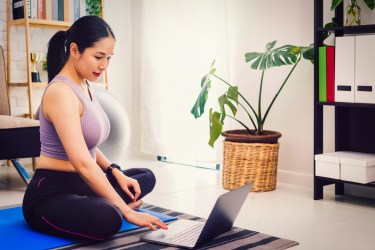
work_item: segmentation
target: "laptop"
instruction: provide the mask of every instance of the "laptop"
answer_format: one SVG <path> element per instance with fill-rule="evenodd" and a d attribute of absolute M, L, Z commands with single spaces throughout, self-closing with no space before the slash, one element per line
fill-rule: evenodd
<path fill-rule="evenodd" d="M 154 243 L 177 247 L 193 249 L 202 245 L 214 238 L 230 230 L 253 184 L 252 182 L 246 185 L 221 195 L 217 200 L 206 222 L 202 222 L 183 219 L 180 219 L 175 222 L 168 225 L 168 230 L 160 230 L 154 231 L 141 237 L 141 240 Z"/>

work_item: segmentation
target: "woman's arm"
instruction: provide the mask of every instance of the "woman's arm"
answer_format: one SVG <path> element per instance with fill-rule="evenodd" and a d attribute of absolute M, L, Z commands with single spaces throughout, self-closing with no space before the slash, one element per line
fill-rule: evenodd
<path fill-rule="evenodd" d="M 120 209 L 124 217 L 130 222 L 143 226 L 147 226 L 152 229 L 156 229 L 155 225 L 162 228 L 166 228 L 165 224 L 155 217 L 137 213 L 128 207 L 126 203 L 121 198 L 113 188 L 100 168 L 90 154 L 87 148 L 82 132 L 80 122 L 80 102 L 70 87 L 63 83 L 55 83 L 47 89 L 43 98 L 43 111 L 45 115 L 53 124 L 65 149 L 71 163 L 78 173 L 86 182 L 95 193 L 108 200 Z"/>
<path fill-rule="evenodd" d="M 103 171 L 105 172 L 110 164 L 112 164 L 110 160 L 103 154 L 99 148 L 96 148 L 96 162 Z"/>
<path fill-rule="evenodd" d="M 140 186 L 137 180 L 129 177 L 125 175 L 120 171 L 116 168 L 112 169 L 112 174 L 116 179 L 121 188 L 134 202 L 137 201 L 139 196 L 140 196 L 141 192 Z M 99 149 L 97 147 L 96 154 L 96 163 L 100 166 L 103 171 L 106 171 L 108 167 L 111 163 Z M 131 187 L 134 191 L 134 196 L 133 194 L 130 190 Z"/>

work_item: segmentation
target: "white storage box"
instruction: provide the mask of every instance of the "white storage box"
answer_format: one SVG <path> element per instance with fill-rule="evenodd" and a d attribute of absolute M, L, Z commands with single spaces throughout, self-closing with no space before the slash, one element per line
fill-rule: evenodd
<path fill-rule="evenodd" d="M 360 153 L 352 152 L 340 152 L 341 179 L 343 180 L 360 183 L 364 184 L 375 181 L 375 154 Z"/>
<path fill-rule="evenodd" d="M 323 154 L 315 155 L 315 175 L 318 176 L 327 177 L 329 178 L 340 179 L 340 168 L 339 157 L 336 151 L 331 153 L 327 153 Z"/>

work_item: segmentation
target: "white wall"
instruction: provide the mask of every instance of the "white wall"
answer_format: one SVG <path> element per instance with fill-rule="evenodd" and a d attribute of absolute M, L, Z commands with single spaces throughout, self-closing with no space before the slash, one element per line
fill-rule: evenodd
<path fill-rule="evenodd" d="M 136 101 L 139 100 L 136 95 L 139 84 L 133 80 L 134 75 L 138 75 L 134 69 L 135 65 L 133 62 L 133 58 L 137 57 L 134 53 L 134 49 L 133 36 L 132 29 L 134 14 L 132 11 L 133 5 L 131 0 L 106 0 L 104 3 L 104 18 L 110 25 L 116 37 L 115 55 L 113 56 L 108 70 L 109 92 L 115 96 L 121 103 L 128 114 L 132 131 L 131 140 L 126 158 L 130 157 L 135 150 L 134 142 L 137 138 L 136 133 L 138 133 L 137 126 L 137 118 L 133 118 L 133 113 L 137 111 Z"/>
<path fill-rule="evenodd" d="M 248 65 L 244 63 L 244 53 L 250 51 L 262 51 L 268 41 L 278 40 L 278 45 L 288 44 L 307 45 L 313 42 L 313 2 L 308 0 L 287 0 L 283 1 L 267 0 L 260 1 L 238 0 L 227 2 L 229 23 L 227 27 L 230 33 L 229 37 L 230 63 L 231 81 L 239 83 L 241 90 L 253 100 L 256 92 L 253 85 L 258 86 L 260 76 L 259 72 L 250 70 Z M 268 118 L 265 128 L 282 132 L 279 167 L 279 180 L 289 182 L 306 185 L 312 185 L 313 159 L 313 66 L 310 62 L 304 61 L 299 65 L 280 96 Z M 142 1 L 130 1 L 112 0 L 110 5 L 106 0 L 105 11 L 105 18 L 112 26 L 118 39 L 116 50 L 116 55 L 109 70 L 110 79 L 116 79 L 115 83 L 110 80 L 110 89 L 123 103 L 129 115 L 133 131 L 133 138 L 131 146 L 134 154 L 138 152 L 140 131 L 139 116 L 139 87 L 140 27 L 141 14 L 140 9 Z M 267 71 L 267 81 L 264 91 L 264 101 L 268 102 L 275 91 L 274 82 L 279 86 L 280 82 L 280 74 L 285 73 L 287 68 Z"/>
<path fill-rule="evenodd" d="M 261 72 L 250 69 L 250 64 L 245 64 L 244 53 L 252 51 L 264 51 L 267 43 L 274 40 L 278 40 L 276 47 L 288 44 L 306 46 L 313 42 L 313 1 L 305 0 L 290 0 L 278 1 L 272 0 L 254 1 L 242 0 L 240 1 L 228 1 L 228 5 L 230 21 L 231 55 L 231 74 L 233 82 L 238 83 L 242 92 L 256 108 L 258 95 Z M 287 182 L 292 182 L 304 185 L 312 183 L 313 163 L 313 64 L 307 61 L 301 61 L 274 104 L 265 124 L 264 128 L 281 132 L 278 174 L 278 181 Z M 266 71 L 263 89 L 263 114 L 291 67 L 285 66 Z"/>
<path fill-rule="evenodd" d="M 249 69 L 249 65 L 244 62 L 244 53 L 250 51 L 262 51 L 268 41 L 278 40 L 278 45 L 290 44 L 301 45 L 307 45 L 313 42 L 313 0 L 286 0 L 282 1 L 272 0 L 228 0 L 228 26 L 222 28 L 227 28 L 230 33 L 230 70 L 231 80 L 238 83 L 242 91 L 253 101 L 257 93 L 256 87 L 259 83 L 260 77 L 260 72 Z M 313 164 L 313 65 L 306 61 L 300 63 L 276 102 L 265 125 L 267 129 L 276 130 L 282 133 L 279 163 L 279 181 L 305 185 L 312 185 Z M 140 137 L 139 97 L 140 69 L 140 38 L 141 6 L 144 1 L 136 0 L 104 0 L 104 17 L 114 30 L 117 42 L 115 50 L 115 55 L 109 68 L 109 89 L 120 101 L 129 115 L 132 129 L 131 151 L 127 157 L 138 154 Z M 264 91 L 264 103 L 268 102 L 275 92 L 275 85 L 281 84 L 280 79 L 285 76 L 286 68 L 266 71 L 266 83 Z M 0 43 L 6 48 L 6 0 L 0 0 Z M 22 112 L 19 108 L 26 110 L 23 89 L 18 87 L 16 99 L 12 99 L 12 111 Z M 327 150 L 333 148 L 333 123 L 328 120 L 325 133 L 325 146 Z M 32 37 L 32 46 L 39 46 L 41 39 L 46 42 L 51 35 L 48 30 L 42 29 Z M 359 1 L 362 7 L 363 23 L 373 23 L 374 15 Z M 12 48 L 22 53 L 22 35 L 16 35 L 21 32 L 15 30 L 16 36 L 19 40 Z M 17 75 L 22 75 L 26 67 L 16 62 L 13 67 Z M 325 16 L 328 22 L 331 15 L 329 8 L 329 1 L 324 1 L 326 6 Z M 332 109 L 327 108 L 326 116 L 332 120 Z M 34 47 L 43 51 L 45 47 Z M 22 61 L 24 57 L 20 55 L 18 60 Z"/>
<path fill-rule="evenodd" d="M 238 0 L 236 1 L 228 1 L 228 13 L 229 22 L 227 28 L 230 33 L 230 64 L 231 80 L 239 83 L 243 92 L 251 94 L 254 90 L 249 86 L 253 82 L 257 87 L 259 80 L 259 72 L 252 71 L 244 62 L 243 57 L 244 53 L 252 50 L 257 51 L 262 50 L 267 42 L 276 39 L 279 45 L 288 43 L 300 45 L 307 45 L 313 41 L 313 5 L 311 0 L 288 0 L 284 1 L 266 0 L 260 1 Z M 279 180 L 286 181 L 292 176 L 309 175 L 310 181 L 313 167 L 312 157 L 313 123 L 312 119 L 313 109 L 313 67 L 307 62 L 302 62 L 279 98 L 266 124 L 266 128 L 277 130 L 282 133 L 279 169 Z M 120 101 L 129 115 L 132 129 L 132 137 L 129 154 L 137 155 L 139 151 L 140 128 L 139 105 L 140 59 L 141 5 L 143 1 L 135 0 L 106 0 L 104 4 L 104 17 L 114 30 L 116 37 L 115 55 L 108 70 L 109 89 Z M 267 72 L 268 80 L 278 80 L 279 71 L 284 71 L 279 69 L 274 72 Z M 276 89 L 271 89 L 268 84 L 265 88 L 265 102 Z M 293 116 L 298 116 L 302 122 L 293 121 Z M 17 102 L 12 102 L 12 110 L 17 108 Z M 4 4 L 6 0 L 0 0 Z M 282 174 L 289 172 L 294 174 Z M 2 35 L 1 40 L 5 40 Z M 22 68 L 17 70 L 21 72 Z"/>

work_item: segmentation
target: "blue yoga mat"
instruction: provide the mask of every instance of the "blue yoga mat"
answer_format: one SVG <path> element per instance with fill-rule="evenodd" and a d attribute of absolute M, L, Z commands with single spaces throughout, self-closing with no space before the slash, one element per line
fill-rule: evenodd
<path fill-rule="evenodd" d="M 24 220 L 21 207 L 17 207 L 1 210 L 0 211 L 0 240 L 1 248 L 6 249 L 47 249 L 59 247 L 79 242 L 79 240 L 59 237 L 43 234 L 32 230 Z M 145 209 L 140 209 L 139 211 L 151 214 L 159 218 L 165 222 L 175 220 L 176 218 L 170 216 Z M 138 226 L 128 223 L 124 219 L 120 232 L 136 229 L 140 227 Z"/>

